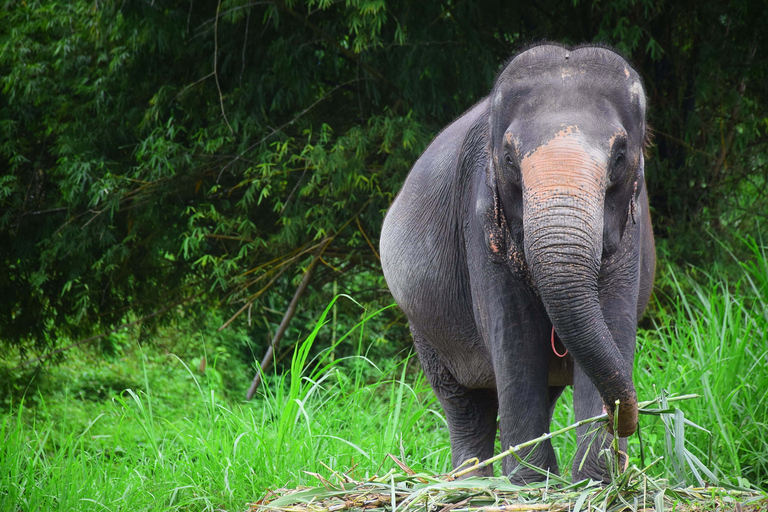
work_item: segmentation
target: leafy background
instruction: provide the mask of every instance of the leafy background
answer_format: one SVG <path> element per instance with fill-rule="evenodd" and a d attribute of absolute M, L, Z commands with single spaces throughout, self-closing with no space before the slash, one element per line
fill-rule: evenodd
<path fill-rule="evenodd" d="M 663 254 L 676 261 L 706 261 L 714 241 L 705 230 L 724 240 L 755 231 L 766 209 L 766 10 L 763 2 L 555 1 L 526 3 L 445 1 L 193 2 L 159 0 L 139 2 L 7 2 L 0 12 L 0 131 L 0 248 L 6 272 L 0 278 L 0 335 L 3 347 L 27 358 L 154 314 L 139 325 L 144 332 L 182 316 L 190 322 L 208 322 L 211 308 L 225 321 L 242 309 L 236 326 L 250 325 L 253 344 L 264 348 L 282 313 L 318 243 L 332 236 L 301 309 L 314 318 L 328 300 L 329 282 L 363 302 L 388 303 L 375 248 L 382 217 L 410 166 L 438 130 L 486 94 L 500 65 L 521 46 L 547 38 L 569 44 L 595 40 L 613 45 L 634 61 L 646 81 L 655 143 L 647 172 L 656 229 Z"/>

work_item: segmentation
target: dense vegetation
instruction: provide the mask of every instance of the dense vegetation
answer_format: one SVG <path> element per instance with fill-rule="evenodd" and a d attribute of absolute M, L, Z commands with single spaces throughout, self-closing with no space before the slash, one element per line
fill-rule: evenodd
<path fill-rule="evenodd" d="M 182 314 L 203 324 L 212 306 L 219 311 L 221 324 L 239 313 L 235 327 L 251 326 L 252 342 L 262 350 L 274 332 L 305 268 L 322 252 L 322 259 L 302 301 L 303 327 L 323 309 L 334 285 L 363 302 L 385 304 L 390 300 L 379 277 L 376 243 L 382 216 L 415 158 L 439 129 L 486 94 L 500 65 L 522 45 L 545 38 L 570 43 L 601 40 L 627 53 L 645 78 L 656 141 L 647 172 L 660 245 L 677 261 L 704 262 L 713 242 L 704 229 L 727 241 L 735 232 L 752 233 L 768 207 L 765 182 L 768 118 L 766 11 L 762 2 L 550 1 L 521 3 L 441 1 L 425 2 L 364 0 L 295 2 L 230 0 L 216 3 L 167 0 L 101 3 L 74 1 L 10 1 L 0 8 L 0 163 L 0 249 L 6 272 L 0 280 L 0 344 L 24 358 L 42 355 L 58 347 L 137 320 L 145 332 Z M 402 328 L 393 337 L 406 338 Z"/>
<path fill-rule="evenodd" d="M 387 451 L 426 471 L 444 471 L 450 458 L 441 414 L 408 355 L 410 337 L 398 308 L 383 310 L 342 340 L 361 319 L 391 303 L 378 263 L 377 242 L 383 214 L 414 160 L 442 127 L 486 94 L 500 65 L 524 45 L 545 39 L 566 43 L 603 42 L 624 51 L 645 79 L 654 141 L 646 170 L 660 258 L 657 291 L 639 337 L 641 350 L 635 374 L 641 399 L 667 391 L 704 394 L 702 401 L 682 406 L 691 420 L 713 431 L 711 456 L 719 477 L 741 477 L 768 488 L 768 374 L 766 235 L 768 140 L 768 11 L 762 1 L 550 0 L 512 4 L 495 0 L 198 1 L 156 0 L 122 2 L 10 0 L 0 6 L 0 255 L 5 270 L 0 276 L 0 500 L 32 509 L 47 506 L 149 508 L 156 497 L 169 508 L 241 508 L 263 488 L 308 481 L 302 470 L 322 471 L 319 461 L 336 468 L 375 473 Z M 283 339 L 298 346 L 337 293 L 353 296 L 336 302 L 307 357 L 328 357 L 305 370 L 293 366 L 297 351 L 277 349 L 278 369 L 253 405 L 237 404 L 296 293 L 298 306 Z M 708 435 L 692 430 L 689 438 L 697 457 L 708 459 Z M 560 408 L 557 424 L 569 423 L 567 408 Z M 558 449 L 562 459 L 572 450 L 567 439 Z M 658 446 L 650 433 L 650 452 L 660 454 Z M 676 474 L 671 462 L 657 471 Z M 294 378 L 308 371 L 312 381 Z"/>

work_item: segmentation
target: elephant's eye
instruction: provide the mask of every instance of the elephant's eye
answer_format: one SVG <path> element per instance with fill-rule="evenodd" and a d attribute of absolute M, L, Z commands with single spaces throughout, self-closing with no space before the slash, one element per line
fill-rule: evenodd
<path fill-rule="evenodd" d="M 611 167 L 610 174 L 610 178 L 611 182 L 616 183 L 623 174 L 625 170 L 626 166 L 626 153 L 623 148 L 615 153 Z"/>
<path fill-rule="evenodd" d="M 513 157 L 510 153 L 505 153 L 505 162 L 507 170 L 505 175 L 512 180 L 512 183 L 519 184 L 521 178 L 520 174 L 520 170 Z"/>
<path fill-rule="evenodd" d="M 624 162 L 625 162 L 626 158 L 625 152 L 623 150 L 618 152 L 614 158 L 614 166 L 618 168 L 618 167 L 623 166 Z"/>

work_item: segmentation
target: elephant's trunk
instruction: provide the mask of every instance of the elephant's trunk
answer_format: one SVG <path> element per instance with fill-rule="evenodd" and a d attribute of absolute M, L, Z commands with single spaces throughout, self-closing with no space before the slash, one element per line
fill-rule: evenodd
<path fill-rule="evenodd" d="M 525 256 L 540 296 L 560 338 L 601 395 L 612 424 L 615 400 L 620 400 L 619 435 L 625 437 L 634 433 L 637 423 L 637 399 L 631 376 L 631 366 L 623 359 L 606 324 L 599 302 L 598 281 L 602 250 L 604 197 L 607 184 L 606 157 L 589 150 L 577 134 L 567 133 L 552 140 L 525 158 L 521 163 L 523 183 L 523 220 Z"/>

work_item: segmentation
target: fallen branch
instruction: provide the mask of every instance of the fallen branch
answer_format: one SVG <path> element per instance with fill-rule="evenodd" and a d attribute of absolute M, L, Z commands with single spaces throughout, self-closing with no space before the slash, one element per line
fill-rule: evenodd
<path fill-rule="evenodd" d="M 261 376 L 269 367 L 272 361 L 275 350 L 279 344 L 295 312 L 297 304 L 307 287 L 317 265 L 320 260 L 323 253 L 333 239 L 332 237 L 327 239 L 323 245 L 319 248 L 312 261 L 305 272 L 301 282 L 294 295 L 288 307 L 269 347 L 262 361 L 259 369 L 254 377 L 246 395 L 246 401 L 252 398 L 261 382 Z"/>

